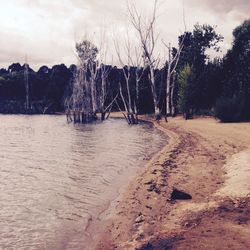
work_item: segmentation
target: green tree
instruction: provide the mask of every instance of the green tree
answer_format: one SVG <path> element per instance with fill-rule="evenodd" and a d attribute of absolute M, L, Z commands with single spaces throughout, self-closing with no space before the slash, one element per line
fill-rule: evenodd
<path fill-rule="evenodd" d="M 198 69 L 202 69 L 209 58 L 209 54 L 206 54 L 207 49 L 214 49 L 215 51 L 219 51 L 219 43 L 223 40 L 222 36 L 216 33 L 215 28 L 215 27 L 206 24 L 200 25 L 201 24 L 196 24 L 192 32 L 187 32 L 179 37 L 179 42 L 181 42 L 183 38 L 183 36 L 185 36 L 184 43 L 184 47 L 182 51 L 180 59 L 179 68 L 183 68 L 187 63 Z"/>
<path fill-rule="evenodd" d="M 192 69 L 189 64 L 186 64 L 178 76 L 179 87 L 178 96 L 178 109 L 185 115 L 186 119 L 189 118 L 190 114 L 190 110 L 192 107 L 192 99 L 191 101 L 192 95 L 191 83 L 192 81 Z"/>
<path fill-rule="evenodd" d="M 77 43 L 76 44 L 76 50 L 78 57 L 81 61 L 82 62 L 86 63 L 89 62 L 94 62 L 96 60 L 98 52 L 98 49 L 94 44 L 87 40 L 84 40 L 84 41 Z"/>
<path fill-rule="evenodd" d="M 183 70 L 185 71 L 186 65 L 188 64 L 192 70 L 192 76 L 187 87 L 191 90 L 187 92 L 192 96 L 189 98 L 189 105 L 196 112 L 202 108 L 206 108 L 211 106 L 210 97 L 206 95 L 210 94 L 206 89 L 211 89 L 207 80 L 208 74 L 215 71 L 209 63 L 209 55 L 206 53 L 208 49 L 214 49 L 215 51 L 219 51 L 219 42 L 222 41 L 223 37 L 215 32 L 215 27 L 208 25 L 202 25 L 196 24 L 192 32 L 187 32 L 179 37 L 179 41 L 182 41 L 184 35 L 185 36 L 184 43 L 184 47 L 181 54 L 180 59 L 179 65 L 177 71 L 177 75 L 180 75 Z M 180 82 L 181 77 L 177 77 L 178 86 Z"/>
<path fill-rule="evenodd" d="M 230 121 L 250 119 L 250 18 L 240 25 L 233 30 L 233 39 L 234 37 L 232 48 L 228 51 L 223 60 L 222 67 L 221 75 L 223 76 L 222 85 L 223 83 L 223 91 L 222 95 L 217 102 L 216 108 L 218 111 L 219 107 L 221 111 L 216 114 L 223 114 L 222 109 L 227 110 L 227 106 L 237 106 L 228 110 L 232 110 L 231 111 L 231 115 L 227 115 L 227 119 L 226 120 Z M 220 118 L 223 116 L 219 115 L 217 116 Z M 223 105 L 219 104 L 223 103 Z"/>

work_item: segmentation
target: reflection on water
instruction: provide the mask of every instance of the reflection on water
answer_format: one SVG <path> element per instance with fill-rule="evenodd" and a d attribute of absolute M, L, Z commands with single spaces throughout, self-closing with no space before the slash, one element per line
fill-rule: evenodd
<path fill-rule="evenodd" d="M 1 194 L 0 205 L 0 249 L 84 249 L 84 240 L 85 228 L 89 220 L 94 219 L 96 214 L 116 195 L 119 185 L 124 185 L 128 179 L 132 175 L 145 163 L 145 159 L 151 154 L 159 149 L 166 139 L 162 134 L 148 125 L 128 126 L 124 120 L 108 120 L 103 123 L 88 125 L 67 125 L 63 116 L 20 116 L 0 115 L 0 190 Z"/>

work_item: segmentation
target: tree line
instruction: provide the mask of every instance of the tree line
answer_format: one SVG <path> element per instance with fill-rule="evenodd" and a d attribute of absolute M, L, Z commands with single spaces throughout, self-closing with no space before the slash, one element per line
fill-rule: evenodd
<path fill-rule="evenodd" d="M 51 67 L 43 66 L 36 72 L 28 66 L 29 92 L 31 107 L 30 113 L 51 113 L 67 111 L 75 114 L 74 119 L 84 121 L 97 119 L 97 113 L 101 114 L 100 119 L 106 119 L 110 111 L 121 110 L 129 123 L 137 123 L 137 115 L 144 113 L 154 113 L 157 119 L 182 113 L 187 120 L 196 114 L 205 114 L 214 115 L 223 121 L 229 122 L 234 121 L 249 120 L 250 114 L 250 20 L 245 21 L 233 30 L 233 41 L 232 45 L 223 58 L 210 59 L 207 53 L 208 49 L 216 51 L 220 51 L 219 44 L 224 38 L 216 32 L 214 27 L 207 25 L 195 25 L 192 31 L 185 31 L 178 39 L 177 49 L 166 43 L 169 55 L 163 66 L 159 67 L 158 58 L 154 57 L 153 29 L 154 23 L 154 15 L 146 27 L 140 27 L 139 16 L 135 16 L 132 7 L 131 14 L 133 24 L 139 35 L 141 49 L 137 49 L 138 53 L 134 60 L 130 55 L 135 51 L 129 41 L 126 45 L 126 60 L 122 58 L 119 46 L 116 46 L 117 55 L 120 59 L 122 67 L 120 68 L 105 64 L 98 56 L 102 51 L 87 39 L 77 44 L 76 49 L 79 60 L 77 65 L 67 67 L 63 64 Z M 0 113 L 26 113 L 25 102 L 25 67 L 16 62 L 5 69 L 0 69 Z"/>

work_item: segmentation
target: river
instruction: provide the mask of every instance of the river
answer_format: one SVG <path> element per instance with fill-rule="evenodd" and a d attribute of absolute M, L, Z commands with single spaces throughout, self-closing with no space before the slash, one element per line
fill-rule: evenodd
<path fill-rule="evenodd" d="M 147 123 L 134 126 L 129 126 L 124 120 L 116 119 L 111 119 L 104 122 L 88 125 L 81 125 L 67 124 L 64 116 L 44 116 L 0 115 L 0 190 L 1 194 L 0 205 L 0 249 L 87 249 L 85 244 L 86 228 L 89 222 L 93 222 L 97 216 L 118 194 L 119 188 L 126 186 L 131 178 L 143 167 L 152 154 L 158 151 L 166 143 L 167 137 Z"/>

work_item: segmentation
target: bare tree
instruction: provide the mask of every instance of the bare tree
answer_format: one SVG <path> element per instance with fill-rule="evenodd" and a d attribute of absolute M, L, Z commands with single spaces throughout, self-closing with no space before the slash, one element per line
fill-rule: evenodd
<path fill-rule="evenodd" d="M 148 76 L 152 93 L 154 106 L 154 111 L 156 119 L 160 119 L 160 110 L 159 105 L 160 97 L 157 93 L 156 86 L 156 70 L 158 67 L 160 62 L 159 55 L 156 55 L 156 44 L 158 39 L 158 35 L 156 34 L 156 30 L 155 26 L 156 22 L 156 15 L 158 3 L 158 0 L 154 0 L 154 4 L 151 18 L 147 20 L 139 13 L 135 5 L 128 2 L 127 4 L 128 8 L 129 17 L 133 26 L 136 30 L 139 36 L 140 43 L 143 53 L 144 62 L 145 68 L 149 68 L 148 72 L 149 72 Z"/>
<path fill-rule="evenodd" d="M 110 72 L 110 69 L 104 64 L 103 63 L 100 67 L 100 71 L 101 85 L 101 89 L 99 95 L 98 94 L 99 100 L 99 110 L 101 114 L 101 120 L 105 120 L 106 118 L 106 112 L 111 108 L 113 103 L 107 108 L 106 106 L 105 108 L 105 104 L 108 92 L 107 89 L 108 86 L 107 81 L 108 76 Z"/>
<path fill-rule="evenodd" d="M 112 67 L 106 65 L 101 62 L 105 61 L 103 55 L 100 51 L 94 44 L 87 40 L 85 40 L 79 43 L 76 43 L 76 54 L 78 61 L 77 68 L 74 73 L 72 88 L 72 92 L 70 96 L 66 98 L 65 103 L 67 119 L 70 123 L 72 120 L 76 123 L 85 123 L 93 121 L 98 119 L 98 113 L 100 113 L 100 119 L 102 120 L 107 119 L 111 110 L 113 104 L 115 100 L 116 96 L 107 104 L 108 88 L 108 76 Z M 73 115 L 73 119 L 71 118 L 71 114 Z M 99 49 L 102 49 L 101 45 Z"/>
<path fill-rule="evenodd" d="M 168 51 L 167 73 L 166 84 L 166 112 L 165 116 L 166 122 L 167 120 L 167 116 L 170 115 L 174 116 L 175 112 L 174 98 L 175 80 L 176 67 L 177 67 L 182 49 L 183 49 L 183 45 L 185 37 L 184 35 L 178 48 L 173 56 L 173 48 L 169 42 L 169 45 L 168 45 L 163 42 L 166 47 L 167 47 Z"/>
<path fill-rule="evenodd" d="M 125 110 L 126 111 L 127 121 L 129 121 L 129 123 L 136 123 L 132 120 L 134 120 L 134 112 L 132 106 L 131 96 L 129 82 L 130 84 L 131 78 L 131 45 L 129 41 L 127 40 L 125 43 L 125 47 L 124 45 L 125 50 L 126 64 L 122 58 L 120 51 L 119 43 L 116 41 L 114 41 L 116 52 L 120 63 L 122 67 L 123 77 L 125 79 L 127 96 L 127 101 L 125 98 L 123 94 L 123 91 L 121 81 L 121 76 L 120 78 L 119 85 L 120 95 L 122 99 Z"/>
<path fill-rule="evenodd" d="M 179 42 L 178 47 L 174 52 L 173 48 L 174 49 L 169 42 L 168 46 L 163 40 L 163 42 L 168 51 L 167 71 L 166 86 L 166 101 L 165 99 L 166 104 L 166 108 L 165 119 L 167 123 L 167 116 L 170 115 L 174 116 L 175 114 L 174 93 L 176 81 L 175 79 L 176 75 L 176 69 L 178 65 L 181 53 L 183 49 L 186 36 L 186 26 L 184 8 L 184 4 L 183 7 L 183 22 L 185 30 L 184 29 L 184 34 Z"/>
<path fill-rule="evenodd" d="M 144 70 L 142 67 L 142 54 L 140 48 L 131 45 L 128 34 L 123 45 L 124 53 L 121 53 L 119 43 L 116 41 L 114 41 L 115 48 L 120 64 L 122 67 L 123 78 L 125 81 L 125 89 L 126 95 L 123 94 L 123 90 L 121 82 L 121 78 L 119 82 L 120 95 L 123 102 L 123 105 L 126 112 L 124 115 L 129 124 L 138 124 L 138 113 L 139 93 L 140 87 L 139 89 L 139 84 L 143 74 Z M 136 87 L 134 91 L 132 91 L 132 86 Z"/>
<path fill-rule="evenodd" d="M 93 114 L 96 114 L 97 112 L 97 85 L 99 69 L 99 62 L 97 61 L 91 61 L 90 60 L 89 65 L 90 81 L 89 79 L 90 86 L 91 106 L 92 110 L 91 110 Z"/>
<path fill-rule="evenodd" d="M 25 57 L 24 72 L 24 76 L 25 92 L 25 97 L 26 95 L 25 102 L 25 109 L 26 113 L 31 113 L 32 105 L 30 101 L 30 91 L 29 74 L 29 66 L 27 62 L 27 56 Z"/>
<path fill-rule="evenodd" d="M 78 61 L 77 69 L 74 73 L 74 80 L 73 84 L 72 97 L 68 99 L 73 102 L 71 106 L 73 110 L 74 122 L 89 122 L 96 119 L 96 112 L 97 108 L 96 101 L 96 82 L 98 63 L 96 59 L 98 51 L 97 47 L 88 40 L 85 40 L 80 43 L 76 43 L 76 54 Z"/>
<path fill-rule="evenodd" d="M 115 102 L 119 94 L 120 93 L 116 91 L 112 89 L 111 90 L 110 84 L 108 80 L 108 77 L 112 69 L 112 66 L 104 64 L 101 64 L 100 68 L 99 69 L 99 81 L 101 82 L 100 86 L 100 90 L 98 92 L 98 97 L 97 95 L 98 103 L 98 113 L 99 111 L 101 117 L 100 118 L 102 121 L 108 119 L 112 109 L 113 105 Z"/>
<path fill-rule="evenodd" d="M 99 91 L 98 92 L 97 100 L 98 106 L 98 112 L 100 112 L 101 116 L 101 120 L 104 120 L 108 118 L 110 114 L 113 105 L 118 95 L 118 93 L 114 94 L 112 91 L 108 91 L 110 90 L 110 85 L 108 81 L 108 77 L 112 69 L 112 66 L 106 64 L 106 58 L 108 49 L 106 41 L 106 30 L 102 30 L 100 39 L 99 60 L 99 68 L 98 77 L 100 82 L 101 82 Z M 108 97 L 112 97 L 109 103 L 107 103 Z"/>
<path fill-rule="evenodd" d="M 132 59 L 132 63 L 133 67 L 135 70 L 135 93 L 134 108 L 135 116 L 137 123 L 138 121 L 138 114 L 139 110 L 138 105 L 139 107 L 139 101 L 140 87 L 140 83 L 142 78 L 144 74 L 145 68 L 143 64 L 143 59 L 142 52 L 139 46 L 135 46 L 134 49 L 134 56 Z"/>
<path fill-rule="evenodd" d="M 157 15 L 158 0 L 154 0 L 154 4 L 151 18 L 147 19 L 143 18 L 136 8 L 135 4 L 131 4 L 127 3 L 129 15 L 131 21 L 133 26 L 137 31 L 140 41 L 143 52 L 144 60 L 145 65 L 149 68 L 149 78 L 154 105 L 156 119 L 160 119 L 160 110 L 159 105 L 161 93 L 161 89 L 157 94 L 156 87 L 156 70 L 159 66 L 160 60 L 159 56 L 156 53 L 155 47 L 158 39 L 158 35 L 156 32 L 156 21 Z M 184 35 L 175 54 L 172 53 L 173 49 L 171 46 L 171 44 L 167 45 L 164 43 L 168 50 L 167 74 L 166 85 L 166 122 L 167 120 L 167 115 L 170 114 L 174 115 L 175 111 L 174 101 L 174 97 L 175 81 L 173 80 L 183 46 L 185 37 Z M 183 18 L 185 29 L 186 31 L 186 27 L 184 13 L 184 6 L 183 9 Z"/>

